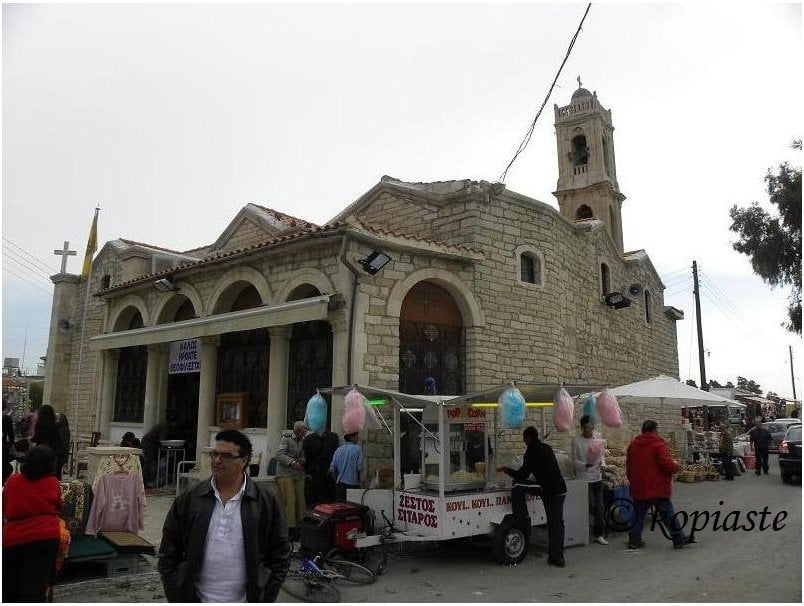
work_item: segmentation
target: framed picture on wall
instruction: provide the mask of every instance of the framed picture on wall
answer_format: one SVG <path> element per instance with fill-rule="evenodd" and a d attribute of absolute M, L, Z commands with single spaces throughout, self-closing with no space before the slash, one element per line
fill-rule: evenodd
<path fill-rule="evenodd" d="M 240 429 L 247 426 L 248 414 L 248 406 L 249 394 L 245 392 L 222 393 L 217 396 L 216 417 L 216 425 L 223 428 Z"/>

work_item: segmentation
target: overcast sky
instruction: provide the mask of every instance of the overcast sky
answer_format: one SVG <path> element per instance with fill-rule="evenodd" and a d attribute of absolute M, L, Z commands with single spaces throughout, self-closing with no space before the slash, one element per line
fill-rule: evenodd
<path fill-rule="evenodd" d="M 3 214 L 3 356 L 24 357 L 29 371 L 46 351 L 52 285 L 45 276 L 58 271 L 60 260 L 51 253 L 67 239 L 79 255 L 71 258 L 67 270 L 78 274 L 94 206 L 100 203 L 99 241 L 124 237 L 174 249 L 188 249 L 213 242 L 242 206 L 251 201 L 323 224 L 387 174 L 405 180 L 498 179 L 541 104 L 586 6 L 565 4 L 164 5 L 3 5 Z M 800 340 L 779 327 L 786 318 L 786 290 L 773 290 L 753 276 L 747 258 L 731 250 L 730 205 L 767 204 L 763 178 L 768 168 L 786 160 L 801 165 L 801 153 L 790 150 L 791 139 L 802 137 L 801 4 L 733 3 L 595 4 L 528 147 L 507 175 L 508 188 L 555 206 L 557 170 L 552 104 L 567 105 L 578 76 L 612 113 L 619 185 L 624 194 L 623 225 L 626 250 L 645 248 L 668 287 L 665 302 L 685 310 L 687 320 L 677 323 L 681 379 L 698 378 L 690 265 L 695 258 L 703 270 L 703 317 L 708 377 L 724 382 L 743 375 L 778 393 L 791 395 L 788 345 L 801 358 Z"/>

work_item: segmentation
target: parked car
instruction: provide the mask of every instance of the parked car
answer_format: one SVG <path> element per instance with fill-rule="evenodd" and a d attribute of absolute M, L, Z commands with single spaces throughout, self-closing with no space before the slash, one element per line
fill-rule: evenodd
<path fill-rule="evenodd" d="M 779 452 L 779 447 L 785 436 L 787 429 L 792 425 L 801 424 L 801 420 L 793 418 L 784 418 L 762 423 L 762 427 L 766 429 L 771 435 L 772 440 L 769 448 L 769 452 Z M 735 439 L 736 442 L 745 442 L 750 441 L 750 434 L 753 429 L 753 427 L 746 433 L 738 435 Z"/>
<path fill-rule="evenodd" d="M 801 478 L 802 424 L 790 425 L 780 446 L 779 451 L 779 464 L 782 479 L 784 483 L 791 483 L 794 476 Z"/>

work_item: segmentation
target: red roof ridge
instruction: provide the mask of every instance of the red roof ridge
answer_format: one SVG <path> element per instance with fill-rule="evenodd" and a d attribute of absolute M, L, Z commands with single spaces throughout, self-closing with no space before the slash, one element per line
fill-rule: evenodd
<path fill-rule="evenodd" d="M 287 223 L 291 223 L 290 227 L 305 226 L 311 226 L 318 227 L 318 225 L 309 221 L 281 212 L 269 207 L 254 203 L 249 203 L 253 206 L 273 215 L 281 221 Z"/>

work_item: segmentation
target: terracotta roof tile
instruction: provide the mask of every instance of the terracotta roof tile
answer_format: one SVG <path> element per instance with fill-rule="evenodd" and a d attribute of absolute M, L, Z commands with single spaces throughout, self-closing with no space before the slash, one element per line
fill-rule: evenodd
<path fill-rule="evenodd" d="M 296 240 L 300 240 L 313 235 L 330 233 L 351 223 L 337 222 L 321 226 L 305 222 L 305 226 L 286 235 L 280 235 L 268 240 L 233 250 L 221 252 L 193 261 L 184 262 L 171 269 L 149 274 L 144 274 L 111 287 L 101 292 L 108 293 L 196 267 L 212 264 L 262 249 L 269 249 L 281 244 Z M 480 250 L 419 237 L 372 226 L 356 219 L 351 220 L 363 229 L 379 236 L 386 235 L 444 247 L 462 252 L 483 253 Z"/>
<path fill-rule="evenodd" d="M 308 228 L 309 227 L 320 227 L 317 225 L 307 221 L 255 203 L 250 203 L 255 207 L 272 216 L 279 221 L 291 228 L 296 227 Z"/>

